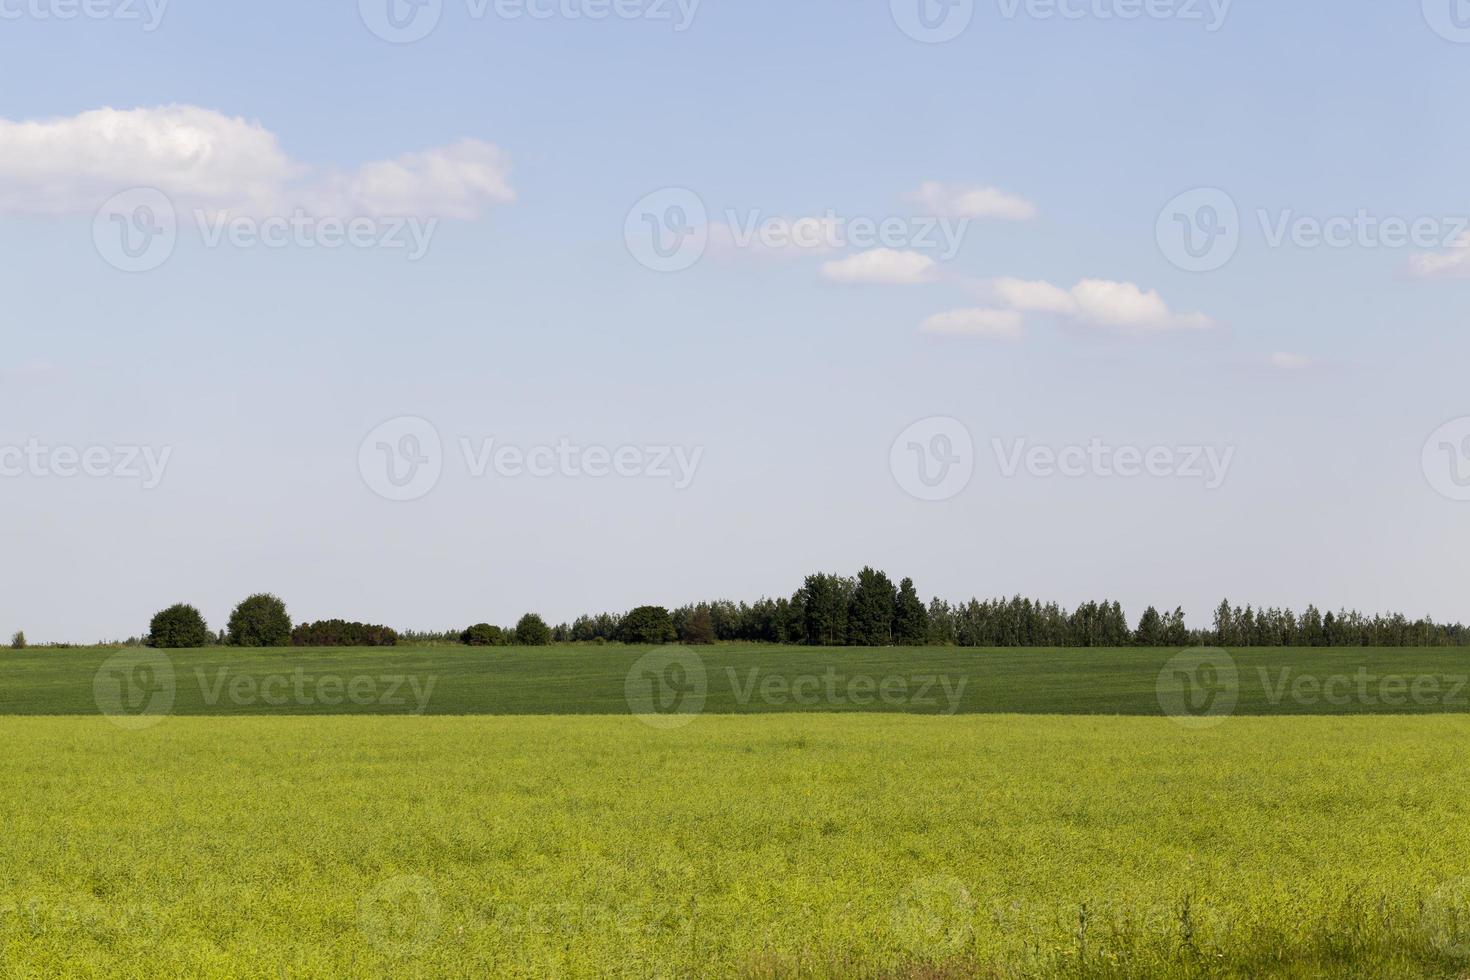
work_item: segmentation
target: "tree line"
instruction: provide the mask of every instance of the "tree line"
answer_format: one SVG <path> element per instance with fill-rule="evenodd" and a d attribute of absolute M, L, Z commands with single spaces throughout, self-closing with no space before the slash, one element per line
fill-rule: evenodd
<path fill-rule="evenodd" d="M 1118 600 L 1087 601 L 1072 608 L 1019 596 L 952 603 L 935 597 L 926 605 L 907 576 L 896 584 L 885 572 L 866 566 L 854 576 L 813 572 L 789 598 L 761 598 L 752 603 L 717 600 L 667 607 L 646 604 L 624 613 L 588 614 L 552 627 L 536 612 L 525 613 L 513 627 L 479 623 L 464 629 L 423 632 L 335 619 L 293 625 L 284 603 L 271 593 L 251 595 L 234 608 L 224 629 L 213 633 L 196 607 L 182 602 L 156 613 L 146 636 L 127 641 L 162 648 L 196 647 L 217 644 L 256 647 L 295 646 L 392 646 L 398 643 L 454 643 L 475 646 L 539 646 L 555 643 L 701 644 L 735 642 L 830 646 L 1093 647 L 1214 645 L 1226 647 L 1435 646 L 1470 644 L 1470 630 L 1458 623 L 1443 624 L 1426 617 L 1412 620 L 1400 613 L 1366 615 L 1354 610 L 1322 611 L 1312 604 L 1299 614 L 1288 608 L 1241 606 L 1221 601 L 1208 628 L 1189 628 L 1181 607 L 1165 613 L 1150 604 L 1132 626 Z M 25 648 L 24 633 L 16 633 L 11 646 Z"/>

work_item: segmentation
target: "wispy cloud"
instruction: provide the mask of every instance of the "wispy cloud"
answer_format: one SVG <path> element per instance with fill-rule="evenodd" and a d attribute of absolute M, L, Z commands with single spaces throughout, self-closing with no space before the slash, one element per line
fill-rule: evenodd
<path fill-rule="evenodd" d="M 1080 324 L 1122 334 L 1137 335 L 1170 331 L 1206 329 L 1214 322 L 1202 313 L 1174 313 L 1156 291 L 1144 289 L 1131 282 L 1096 279 L 1083 279 L 1070 288 L 1064 288 L 1043 280 L 1024 280 L 1012 278 L 1000 278 L 989 281 L 989 288 L 994 297 L 1006 306 L 1017 311 L 1052 314 L 1072 319 Z"/>
<path fill-rule="evenodd" d="M 937 264 L 934 259 L 916 252 L 884 248 L 879 248 L 824 263 L 821 270 L 823 277 L 835 282 L 852 283 L 917 284 L 935 281 Z"/>
<path fill-rule="evenodd" d="M 981 308 L 950 310 L 932 315 L 921 323 L 920 330 L 926 333 L 1012 341 L 1020 339 L 1022 332 L 1022 316 L 1018 311 Z"/>
<path fill-rule="evenodd" d="M 474 218 L 489 206 L 513 201 L 508 158 L 493 145 L 473 139 L 364 164 L 347 171 L 322 170 L 294 160 L 280 147 L 278 137 L 258 123 L 189 104 L 122 110 L 102 108 L 72 116 L 35 121 L 0 120 L 0 213 L 64 213 L 92 210 L 113 194 L 131 187 L 151 186 L 167 194 L 177 206 L 271 214 L 298 207 L 314 213 L 348 216 L 401 215 Z"/>
<path fill-rule="evenodd" d="M 993 187 L 946 184 L 936 181 L 925 181 L 914 191 L 905 194 L 905 200 L 934 215 L 1019 221 L 1029 220 L 1037 215 L 1035 206 L 1023 197 Z"/>

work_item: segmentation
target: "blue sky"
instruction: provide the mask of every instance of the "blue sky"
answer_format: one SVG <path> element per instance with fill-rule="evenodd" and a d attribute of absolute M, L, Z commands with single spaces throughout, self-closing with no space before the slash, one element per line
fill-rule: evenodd
<path fill-rule="evenodd" d="M 506 19 L 445 0 L 436 29 L 415 43 L 389 43 L 370 32 L 356 4 L 166 5 L 154 30 L 119 16 L 57 20 L 57 0 L 0 3 L 0 243 L 5 248 L 0 447 L 106 449 L 108 473 L 67 477 L 28 462 L 0 477 L 0 626 L 43 641 L 137 634 L 161 605 L 191 600 L 217 625 L 247 592 L 277 591 L 298 619 L 343 616 L 427 629 L 703 598 L 789 594 L 806 571 L 878 565 L 946 598 L 1021 592 L 1067 602 L 1116 596 L 1135 619 L 1146 603 L 1181 605 L 1198 625 L 1223 594 L 1243 603 L 1346 605 L 1464 619 L 1470 509 L 1453 478 L 1461 429 L 1439 427 L 1468 415 L 1465 251 L 1445 247 L 1470 209 L 1463 173 L 1470 135 L 1457 122 L 1470 48 L 1435 31 L 1433 5 L 1230 4 L 1217 30 L 1183 17 L 1102 18 L 1119 0 L 1075 2 L 1071 19 L 988 0 L 954 40 L 930 45 L 905 35 L 888 3 L 700 2 L 686 31 L 656 19 Z M 958 253 L 941 261 L 918 247 L 761 250 L 732 244 L 718 227 L 692 268 L 661 273 L 642 266 L 624 231 L 636 202 L 667 187 L 693 190 L 710 218 L 967 221 Z M 422 259 L 387 248 L 208 244 L 199 224 L 234 216 L 248 227 L 304 209 L 319 218 L 436 222 Z M 700 452 L 694 478 L 471 473 L 461 445 L 635 447 L 646 471 L 662 447 Z M 1177 470 L 1192 447 L 1234 450 L 1220 485 L 1186 475 L 1003 473 L 1002 456 L 1019 445 L 1060 452 L 1096 441 L 1113 450 L 1167 448 Z M 93 232 L 106 200 L 140 186 L 160 190 L 177 210 L 177 244 L 157 268 L 129 273 L 110 265 Z M 1238 210 L 1238 247 L 1220 268 L 1179 269 L 1157 230 L 1166 202 L 1197 187 L 1223 191 Z M 918 500 L 891 453 L 898 434 L 933 417 L 958 420 L 972 441 L 969 482 L 940 500 Z M 378 425 L 404 416 L 428 420 L 441 440 L 439 479 L 417 500 L 385 500 L 370 473 Z M 1434 247 L 1389 246 L 1358 230 L 1342 248 L 1268 235 L 1279 224 L 1359 214 L 1432 223 Z M 156 487 L 118 472 L 130 446 L 170 453 Z"/>

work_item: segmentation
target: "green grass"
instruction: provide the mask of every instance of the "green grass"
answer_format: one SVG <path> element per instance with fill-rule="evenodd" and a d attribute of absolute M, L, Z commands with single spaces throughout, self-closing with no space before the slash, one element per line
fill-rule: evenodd
<path fill-rule="evenodd" d="M 628 714 L 626 684 L 630 670 L 647 649 L 612 645 L 533 648 L 424 647 L 249 650 L 222 647 L 167 652 L 173 683 L 172 715 L 417 713 L 436 714 Z M 1162 715 L 1158 678 L 1174 649 L 1064 649 L 832 648 L 723 645 L 695 649 L 708 684 L 704 710 L 711 713 L 804 712 L 1007 713 Z M 1255 648 L 1229 651 L 1237 667 L 1238 693 L 1234 715 L 1470 712 L 1470 649 Z M 98 714 L 95 678 L 117 649 L 35 650 L 0 652 L 0 715 Z M 1331 677 L 1342 678 L 1329 701 L 1311 686 Z M 144 651 L 122 652 L 124 674 L 131 675 Z M 356 680 L 372 695 L 353 704 L 347 687 Z M 811 679 L 798 690 L 806 704 L 792 695 L 790 685 L 803 677 Z M 296 670 L 302 671 L 304 699 L 295 693 Z M 282 679 L 266 692 L 259 685 L 272 676 Z M 1366 677 L 1360 696 L 1357 671 Z M 829 675 L 837 697 L 827 694 Z"/>
<path fill-rule="evenodd" d="M 147 651 L 102 649 L 0 652 L 0 976 L 395 977 L 1053 977 L 1470 976 L 1470 729 L 1467 650 L 1233 650 L 1227 658 L 1165 650 L 828 649 L 723 645 L 697 650 L 590 647 Z M 1181 683 L 1199 710 L 1163 717 Z"/>
<path fill-rule="evenodd" d="M 414 718 L 171 718 L 136 732 L 97 718 L 0 718 L 0 976 L 15 977 L 861 976 L 1463 976 L 1470 951 L 1470 798 L 1470 717 L 1243 718 L 1200 732 L 1161 718 L 768 714 L 700 717 L 682 729 L 658 730 L 629 717 Z"/>

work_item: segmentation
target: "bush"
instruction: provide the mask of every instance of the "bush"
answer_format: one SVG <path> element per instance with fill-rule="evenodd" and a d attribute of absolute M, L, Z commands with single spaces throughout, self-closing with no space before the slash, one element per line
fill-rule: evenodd
<path fill-rule="evenodd" d="M 507 642 L 505 633 L 500 627 L 482 623 L 471 626 L 461 634 L 460 640 L 463 644 L 471 646 L 503 646 Z"/>
<path fill-rule="evenodd" d="M 298 625 L 291 633 L 291 641 L 294 646 L 359 646 L 363 647 L 396 646 L 398 639 L 397 631 L 384 626 L 334 619 L 307 624 Z"/>
<path fill-rule="evenodd" d="M 204 647 L 210 643 L 212 635 L 201 613 L 191 605 L 179 603 L 169 607 L 159 612 L 152 618 L 146 644 L 151 647 L 167 649 Z"/>
<path fill-rule="evenodd" d="M 10 645 L 11 649 L 22 650 L 27 648 L 27 643 L 25 635 L 23 631 L 17 631 L 12 637 Z"/>
<path fill-rule="evenodd" d="M 515 642 L 520 645 L 533 646 L 549 645 L 550 641 L 550 629 L 541 617 L 534 613 L 528 613 L 521 618 L 515 629 Z"/>
<path fill-rule="evenodd" d="M 257 594 L 250 597 L 240 603 L 231 614 L 228 625 L 228 638 L 231 645 L 250 647 L 282 647 L 291 643 L 292 625 L 284 603 L 271 594 Z"/>
<path fill-rule="evenodd" d="M 660 606 L 641 606 L 630 611 L 622 620 L 619 627 L 618 639 L 625 643 L 636 644 L 661 644 L 671 642 L 678 637 L 671 617 L 667 609 Z"/>

